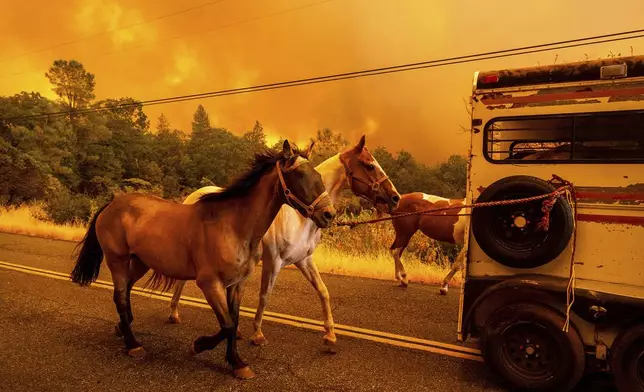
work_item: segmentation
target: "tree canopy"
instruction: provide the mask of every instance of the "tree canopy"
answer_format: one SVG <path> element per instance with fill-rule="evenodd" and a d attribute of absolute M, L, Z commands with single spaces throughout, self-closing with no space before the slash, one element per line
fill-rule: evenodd
<path fill-rule="evenodd" d="M 141 103 L 131 96 L 95 101 L 94 91 L 95 85 L 94 76 L 75 60 L 56 60 L 46 74 L 60 100 L 52 101 L 35 92 L 21 92 L 14 95 L 0 97 L 0 118 L 18 118 L 10 121 L 0 121 L 0 204 L 13 205 L 38 200 L 50 202 L 49 215 L 59 221 L 74 219 L 86 220 L 101 201 L 116 192 L 139 191 L 150 192 L 166 198 L 180 199 L 201 186 L 210 185 L 225 186 L 244 169 L 254 153 L 267 146 L 266 135 L 259 120 L 237 135 L 219 124 L 212 124 L 206 109 L 200 104 L 196 107 L 189 133 L 176 128 L 163 113 L 151 124 Z M 392 154 L 383 145 L 369 148 L 401 193 L 420 191 L 450 197 L 463 197 L 465 188 L 466 162 L 464 157 L 455 155 L 439 165 L 431 166 L 420 163 L 407 150 Z M 317 164 L 355 143 L 326 127 L 316 131 L 313 163 Z M 72 116 L 56 116 L 20 119 L 29 115 L 79 109 L 100 108 L 104 110 L 77 113 Z M 348 193 L 342 203 L 357 203 Z"/>
<path fill-rule="evenodd" d="M 59 59 L 54 62 L 45 75 L 53 86 L 53 90 L 63 101 L 65 105 L 70 109 L 80 108 L 86 106 L 89 102 L 95 98 L 94 91 L 95 86 L 94 75 L 86 71 L 83 65 L 74 59 L 70 61 Z"/>

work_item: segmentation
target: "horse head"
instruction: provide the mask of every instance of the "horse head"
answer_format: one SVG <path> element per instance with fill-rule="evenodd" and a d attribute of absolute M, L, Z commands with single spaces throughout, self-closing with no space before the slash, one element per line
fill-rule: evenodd
<path fill-rule="evenodd" d="M 277 163 L 277 171 L 281 186 L 287 203 L 305 217 L 312 219 L 319 228 L 326 228 L 330 226 L 336 215 L 336 211 L 326 190 L 320 174 L 309 160 L 314 143 L 313 141 L 305 152 L 300 152 L 293 148 L 286 139 L 283 145 L 282 157 Z"/>
<path fill-rule="evenodd" d="M 345 168 L 348 182 L 352 192 L 358 196 L 368 200 L 375 205 L 385 205 L 391 211 L 396 209 L 401 197 L 394 185 L 375 158 L 368 150 L 365 146 L 365 136 L 363 135 L 357 145 L 345 151 L 340 154 L 340 160 Z"/>

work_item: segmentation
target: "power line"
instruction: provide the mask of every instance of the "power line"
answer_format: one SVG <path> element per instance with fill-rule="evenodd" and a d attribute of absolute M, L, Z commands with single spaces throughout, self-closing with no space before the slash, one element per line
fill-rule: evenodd
<path fill-rule="evenodd" d="M 598 36 L 574 39 L 556 42 L 495 51 L 413 63 L 328 75 L 267 84 L 231 89 L 148 100 L 135 103 L 96 108 L 92 108 L 70 111 L 64 111 L 7 118 L 2 120 L 9 121 L 73 114 L 84 114 L 109 110 L 115 110 L 143 106 L 149 106 L 208 98 L 287 88 L 370 76 L 387 74 L 466 63 L 485 60 L 530 54 L 554 50 L 619 41 L 644 37 L 644 30 L 640 29 L 627 32 L 607 34 Z M 583 42 L 600 38 L 607 38 L 602 40 L 591 42 Z M 643 34 L 626 36 L 621 36 L 636 33 L 641 31 Z"/>
<path fill-rule="evenodd" d="M 335 0 L 324 0 L 282 10 L 271 13 L 258 16 L 205 29 L 160 40 L 154 42 L 130 47 L 118 50 L 108 52 L 104 52 L 95 57 L 100 57 L 120 53 L 132 51 L 132 50 L 176 40 L 217 30 L 246 23 L 279 15 L 319 5 L 330 2 Z M 42 69 L 33 69 L 31 70 L 16 72 L 9 74 L 0 78 L 1 79 L 11 76 L 14 76 L 27 73 L 42 72 Z"/>
<path fill-rule="evenodd" d="M 215 0 L 200 5 L 183 9 L 167 14 L 162 15 L 136 23 L 121 27 L 101 32 L 76 39 L 64 42 L 25 53 L 4 59 L 2 62 L 15 59 L 34 54 L 53 49 L 73 44 L 111 33 L 128 29 L 171 17 L 213 5 L 219 3 L 226 1 L 227 0 Z"/>
<path fill-rule="evenodd" d="M 286 9 L 263 15 L 221 25 L 193 32 L 172 37 L 151 43 L 135 46 L 120 50 L 104 53 L 101 55 L 107 55 L 124 52 L 144 47 L 158 44 L 175 40 L 205 33 L 241 24 L 253 21 L 267 18 L 315 6 L 330 2 L 335 0 L 325 0 Z"/>

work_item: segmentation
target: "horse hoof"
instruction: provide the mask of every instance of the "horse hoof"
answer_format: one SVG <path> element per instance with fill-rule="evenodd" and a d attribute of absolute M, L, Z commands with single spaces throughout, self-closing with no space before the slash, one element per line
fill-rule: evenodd
<path fill-rule="evenodd" d="M 395 280 L 397 281 L 393 284 L 394 287 L 407 288 L 408 284 L 405 282 L 399 280 Z"/>
<path fill-rule="evenodd" d="M 254 377 L 255 377 L 255 373 L 251 370 L 249 366 L 245 367 L 237 369 L 234 369 L 235 378 L 236 377 L 240 379 L 250 379 Z"/>
<path fill-rule="evenodd" d="M 128 351 L 128 355 L 135 358 L 142 358 L 146 355 L 146 351 L 143 347 L 139 346 L 141 347 L 137 347 Z"/>
<path fill-rule="evenodd" d="M 115 327 L 115 335 L 120 338 L 121 337 L 123 337 L 123 334 L 118 324 Z"/>
<path fill-rule="evenodd" d="M 323 341 L 325 345 L 330 346 L 335 346 L 337 341 L 335 334 L 328 334 L 323 337 Z"/>
<path fill-rule="evenodd" d="M 337 348 L 336 344 L 337 340 L 334 335 L 334 337 L 323 336 L 323 342 L 326 348 L 326 351 L 331 354 L 336 354 L 337 352 Z"/>
<path fill-rule="evenodd" d="M 255 336 L 251 339 L 252 344 L 258 346 L 264 346 L 268 344 L 268 342 L 264 335 L 262 334 L 263 335 Z"/>
<path fill-rule="evenodd" d="M 177 315 L 170 315 L 168 318 L 168 323 L 171 324 L 180 324 L 181 322 L 180 317 Z"/>
<path fill-rule="evenodd" d="M 195 342 L 193 342 L 190 347 L 190 354 L 194 356 L 200 353 L 200 351 L 198 351 L 195 345 Z"/>
<path fill-rule="evenodd" d="M 448 291 L 448 289 L 443 287 L 441 287 L 440 290 L 440 294 L 443 295 L 447 295 Z"/>

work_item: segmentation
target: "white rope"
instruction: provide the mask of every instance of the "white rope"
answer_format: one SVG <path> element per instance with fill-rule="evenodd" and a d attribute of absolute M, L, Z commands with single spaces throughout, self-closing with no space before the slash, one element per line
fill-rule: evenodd
<path fill-rule="evenodd" d="M 574 214 L 573 225 L 573 240 L 571 254 L 569 278 L 567 289 L 566 314 L 566 320 L 563 326 L 562 330 L 567 333 L 569 331 L 570 321 L 570 313 L 575 297 L 576 278 L 575 271 L 575 262 L 574 260 L 576 244 L 577 224 L 576 201 L 572 196 L 571 192 L 567 189 L 565 193 L 569 204 L 573 207 Z"/>

